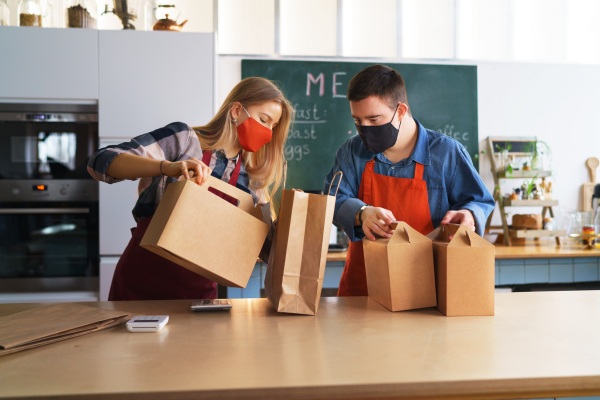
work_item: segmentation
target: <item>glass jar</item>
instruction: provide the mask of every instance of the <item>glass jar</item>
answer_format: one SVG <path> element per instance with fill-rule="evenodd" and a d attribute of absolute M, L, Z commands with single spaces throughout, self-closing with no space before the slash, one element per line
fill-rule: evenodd
<path fill-rule="evenodd" d="M 18 5 L 18 11 L 19 19 L 18 26 L 41 27 L 42 25 L 42 14 L 43 16 L 41 1 L 39 0 L 21 0 Z"/>
<path fill-rule="evenodd" d="M 0 26 L 9 26 L 9 16 L 10 14 L 7 2 L 9 0 L 0 0 Z"/>
<path fill-rule="evenodd" d="M 65 23 L 67 28 L 82 28 L 97 29 L 97 23 L 99 15 L 99 5 L 97 0 L 65 0 Z"/>

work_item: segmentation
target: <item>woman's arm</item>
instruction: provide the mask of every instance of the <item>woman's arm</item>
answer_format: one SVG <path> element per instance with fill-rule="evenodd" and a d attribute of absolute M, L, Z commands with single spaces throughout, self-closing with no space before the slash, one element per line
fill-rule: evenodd
<path fill-rule="evenodd" d="M 194 157 L 183 161 L 176 161 L 187 156 L 201 152 L 194 130 L 182 123 L 173 123 L 157 130 L 135 137 L 130 141 L 98 150 L 88 161 L 88 171 L 94 179 L 109 183 L 114 183 L 126 179 L 134 180 L 140 178 L 158 176 L 162 174 L 176 178 L 182 175 L 189 180 L 189 171 L 194 171 L 196 176 L 200 178 L 196 181 L 202 185 L 211 173 L 210 169 Z"/>

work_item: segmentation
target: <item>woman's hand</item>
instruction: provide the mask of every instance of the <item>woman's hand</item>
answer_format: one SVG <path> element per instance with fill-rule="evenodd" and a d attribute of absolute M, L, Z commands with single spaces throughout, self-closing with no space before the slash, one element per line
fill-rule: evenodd
<path fill-rule="evenodd" d="M 382 237 L 389 238 L 393 234 L 393 230 L 389 225 L 396 220 L 392 212 L 386 209 L 379 207 L 368 207 L 363 210 L 362 217 L 362 227 L 366 237 L 371 240 L 375 240 L 374 233 Z"/>
<path fill-rule="evenodd" d="M 166 161 L 163 162 L 162 170 L 163 174 L 175 178 L 182 176 L 186 179 L 190 179 L 190 173 L 196 183 L 200 185 L 203 185 L 211 174 L 212 170 L 202 162 L 195 158 L 192 158 L 187 160 L 174 162 Z"/>

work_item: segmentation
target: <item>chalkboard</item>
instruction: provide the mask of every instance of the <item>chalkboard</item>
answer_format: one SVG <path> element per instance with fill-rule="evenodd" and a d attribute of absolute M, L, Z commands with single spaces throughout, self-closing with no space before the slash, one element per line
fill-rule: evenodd
<path fill-rule="evenodd" d="M 337 149 L 349 138 L 357 134 L 346 97 L 348 82 L 356 73 L 373 63 L 319 61 L 258 60 L 242 60 L 242 77 L 259 76 L 276 81 L 296 110 L 296 119 L 290 130 L 285 152 L 288 163 L 288 178 L 286 186 L 312 191 L 322 191 L 324 178 L 333 165 Z M 425 127 L 453 137 L 464 145 L 478 169 L 478 124 L 477 101 L 477 66 L 415 64 L 384 64 L 400 72 L 405 80 L 409 105 L 413 116 Z"/>

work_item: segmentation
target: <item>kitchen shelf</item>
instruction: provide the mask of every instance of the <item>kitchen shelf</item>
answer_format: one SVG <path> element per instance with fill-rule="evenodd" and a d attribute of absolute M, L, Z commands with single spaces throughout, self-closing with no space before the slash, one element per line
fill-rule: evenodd
<path fill-rule="evenodd" d="M 552 206 L 558 206 L 558 200 L 511 200 L 502 196 L 500 188 L 500 179 L 518 179 L 545 178 L 551 176 L 551 171 L 537 170 L 518 170 L 507 176 L 505 171 L 501 171 L 497 168 L 493 143 L 494 140 L 501 141 L 508 141 L 508 138 L 497 138 L 487 137 L 488 149 L 488 154 L 490 158 L 491 166 L 495 186 L 493 197 L 499 208 L 504 240 L 507 247 L 512 245 L 511 238 L 526 238 L 555 237 L 557 245 L 560 245 L 560 236 L 566 236 L 566 232 L 562 230 L 514 230 L 509 227 L 507 220 L 505 207 L 542 207 L 542 220 L 548 212 L 550 217 L 554 217 Z M 518 137 L 509 139 L 511 143 L 517 143 L 521 145 L 512 147 L 523 149 L 524 144 L 536 141 L 535 137 Z M 492 210 L 486 223 L 485 230 L 487 233 L 491 227 L 491 222 L 494 211 Z M 508 155 L 517 155 L 522 156 L 528 153 L 508 152 Z"/>
<path fill-rule="evenodd" d="M 511 236 L 515 238 L 528 238 L 551 237 L 555 237 L 566 236 L 566 231 L 562 230 L 549 230 L 519 229 L 520 230 L 511 229 L 510 232 Z"/>
<path fill-rule="evenodd" d="M 517 171 L 513 171 L 513 173 L 509 175 L 506 175 L 505 171 L 499 172 L 498 177 L 502 179 L 526 179 L 535 177 L 539 178 L 546 177 L 551 177 L 551 171 L 531 170 L 527 171 L 519 170 Z"/>
<path fill-rule="evenodd" d="M 512 200 L 504 198 L 503 202 L 505 207 L 525 207 L 529 206 L 546 207 L 558 206 L 558 200 L 538 200 L 534 199 L 526 200 Z"/>

